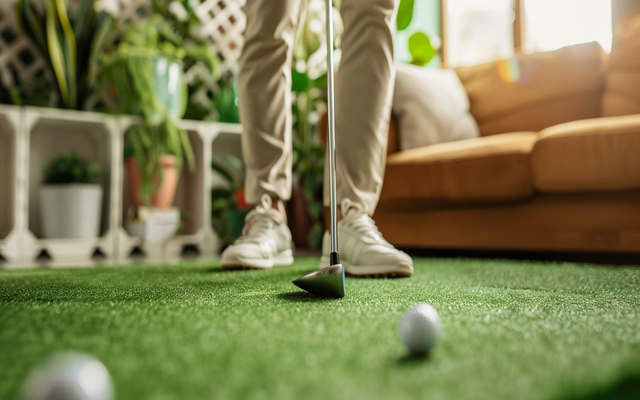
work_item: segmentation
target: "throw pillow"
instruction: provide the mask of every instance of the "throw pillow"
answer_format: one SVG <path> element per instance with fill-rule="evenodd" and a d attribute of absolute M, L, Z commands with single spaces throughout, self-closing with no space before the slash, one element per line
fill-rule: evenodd
<path fill-rule="evenodd" d="M 469 111 L 470 106 L 468 97 L 462 84 L 455 71 L 449 69 L 427 68 L 404 64 L 397 64 L 396 69 L 396 75 L 393 105 L 393 112 L 399 124 L 399 140 L 400 150 L 404 150 L 444 142 L 473 138 L 479 136 L 479 130 L 475 120 Z"/>

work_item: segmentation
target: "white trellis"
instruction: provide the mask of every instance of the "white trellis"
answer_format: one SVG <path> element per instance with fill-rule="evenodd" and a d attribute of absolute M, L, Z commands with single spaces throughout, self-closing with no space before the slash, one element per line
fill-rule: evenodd
<path fill-rule="evenodd" d="M 221 63 L 221 73 L 229 72 L 234 74 L 237 70 L 237 63 L 243 44 L 243 34 L 246 24 L 246 18 L 242 9 L 246 0 L 206 0 L 196 10 L 196 14 L 203 24 L 202 33 L 214 43 Z"/>
<path fill-rule="evenodd" d="M 31 82 L 36 75 L 46 71 L 45 64 L 34 45 L 25 37 L 19 32 L 13 10 L 14 6 L 12 2 L 0 2 L 0 75 L 2 78 L 2 84 L 6 87 L 12 87 L 18 82 L 14 82 L 14 72 L 18 77 L 21 82 Z"/>

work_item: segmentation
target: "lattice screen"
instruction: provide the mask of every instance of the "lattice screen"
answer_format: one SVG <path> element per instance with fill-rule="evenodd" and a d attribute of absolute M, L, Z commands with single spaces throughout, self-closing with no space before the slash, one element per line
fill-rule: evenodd
<path fill-rule="evenodd" d="M 237 67 L 237 61 L 241 51 L 243 43 L 243 39 L 242 34 L 246 25 L 246 18 L 242 10 L 245 0 L 206 0 L 196 10 L 196 14 L 203 23 L 203 34 L 210 38 L 216 49 L 221 63 L 221 72 L 231 71 L 235 74 Z"/>
<path fill-rule="evenodd" d="M 21 35 L 16 25 L 12 2 L 0 1 L 0 73 L 5 87 L 12 87 L 18 82 L 14 82 L 14 73 L 17 74 L 18 79 L 23 82 L 31 82 L 34 76 L 39 73 L 46 71 L 46 64 L 39 56 L 37 49 L 28 39 Z"/>
<path fill-rule="evenodd" d="M 242 35 L 246 22 L 242 7 L 246 0 L 203 0 L 195 11 L 203 26 L 203 33 L 209 38 L 211 49 L 219 56 L 221 73 L 226 74 L 230 73 L 235 75 L 237 68 L 237 62 L 243 43 Z M 15 0 L 0 0 L 0 74 L 3 78 L 5 86 L 11 86 L 15 83 L 7 71 L 11 65 L 18 73 L 21 81 L 30 82 L 37 73 L 43 69 L 45 63 L 28 40 L 22 36 L 16 25 L 13 8 Z M 138 20 L 148 14 L 150 10 L 150 0 L 118 0 L 120 24 L 125 24 Z"/>

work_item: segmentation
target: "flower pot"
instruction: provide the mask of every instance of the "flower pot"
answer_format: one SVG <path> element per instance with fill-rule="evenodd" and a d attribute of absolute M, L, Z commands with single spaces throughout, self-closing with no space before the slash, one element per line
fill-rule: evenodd
<path fill-rule="evenodd" d="M 168 118 L 176 120 L 182 118 L 186 109 L 188 92 L 181 62 L 164 57 L 133 56 L 126 59 L 117 61 L 116 64 L 121 71 L 125 71 L 129 68 L 143 68 L 145 74 L 149 75 L 150 79 L 149 84 L 153 87 L 151 95 L 155 97 L 156 104 L 164 110 L 155 110 L 149 117 L 153 119 L 163 118 L 165 113 Z M 145 116 L 143 109 L 140 102 L 144 101 L 135 86 L 126 85 L 114 87 L 118 100 L 123 106 L 123 112 Z"/>
<path fill-rule="evenodd" d="M 101 186 L 97 184 L 50 184 L 41 186 L 40 193 L 40 203 L 42 230 L 44 238 L 94 238 L 99 236 L 102 198 L 103 191 Z"/>
<path fill-rule="evenodd" d="M 162 183 L 159 188 L 151 197 L 150 201 L 152 207 L 160 209 L 167 209 L 172 207 L 178 183 L 179 177 L 177 167 L 177 160 L 175 156 L 171 155 L 160 155 L 160 163 L 162 167 L 163 175 Z M 131 198 L 131 203 L 137 207 L 145 205 L 144 202 L 140 196 L 141 176 L 135 157 L 131 156 L 126 158 L 124 162 L 127 171 L 128 177 L 129 190 Z"/>
<path fill-rule="evenodd" d="M 165 108 L 170 118 L 175 119 L 180 119 L 184 114 L 186 106 L 186 85 L 182 70 L 182 63 L 162 57 L 157 57 L 153 59 L 154 67 L 152 76 L 154 85 L 154 91 L 157 99 Z"/>

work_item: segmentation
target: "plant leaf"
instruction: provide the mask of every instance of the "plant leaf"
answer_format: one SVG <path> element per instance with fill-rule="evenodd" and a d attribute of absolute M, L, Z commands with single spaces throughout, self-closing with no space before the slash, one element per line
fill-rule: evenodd
<path fill-rule="evenodd" d="M 46 28 L 44 18 L 38 15 L 34 6 L 29 0 L 20 0 L 16 5 L 16 15 L 18 16 L 17 21 L 20 28 L 25 34 L 29 36 L 46 58 L 48 58 L 48 53 L 47 42 L 45 32 Z"/>
<path fill-rule="evenodd" d="M 65 71 L 64 58 L 57 31 L 55 7 L 54 0 L 45 0 L 46 14 L 46 21 L 47 41 L 49 49 L 49 53 L 51 62 L 63 102 L 66 105 L 70 104 L 70 99 L 69 88 L 67 84 Z"/>
<path fill-rule="evenodd" d="M 96 21 L 98 28 L 91 43 L 90 54 L 88 62 L 89 66 L 87 78 L 87 85 L 92 87 L 96 79 L 96 69 L 98 65 L 98 55 L 101 51 L 107 38 L 111 32 L 115 24 L 114 17 L 105 12 L 102 12 L 97 16 Z"/>
<path fill-rule="evenodd" d="M 56 7 L 60 26 L 61 26 L 63 36 L 61 39 L 62 43 L 62 47 L 65 52 L 66 65 L 65 74 L 67 81 L 67 85 L 69 92 L 69 100 L 68 107 L 75 109 L 77 106 L 77 81 L 76 77 L 77 67 L 77 48 L 75 35 L 67 14 L 65 0 L 55 0 Z"/>
<path fill-rule="evenodd" d="M 410 24 L 412 20 L 413 16 L 414 4 L 414 0 L 401 0 L 398 10 L 396 21 L 397 30 L 401 31 L 407 28 Z"/>
<path fill-rule="evenodd" d="M 227 153 L 222 153 L 221 155 L 220 153 L 220 158 L 242 177 L 244 176 L 244 164 L 242 160 L 234 155 Z"/>
<path fill-rule="evenodd" d="M 221 164 L 215 161 L 212 161 L 211 166 L 212 169 L 219 174 L 233 187 L 235 187 L 236 180 L 235 179 L 227 169 Z"/>
<path fill-rule="evenodd" d="M 425 33 L 421 32 L 416 32 L 410 36 L 408 42 L 409 50 L 413 58 L 411 63 L 417 65 L 422 66 L 428 63 L 438 52 L 432 47 L 429 38 Z"/>

